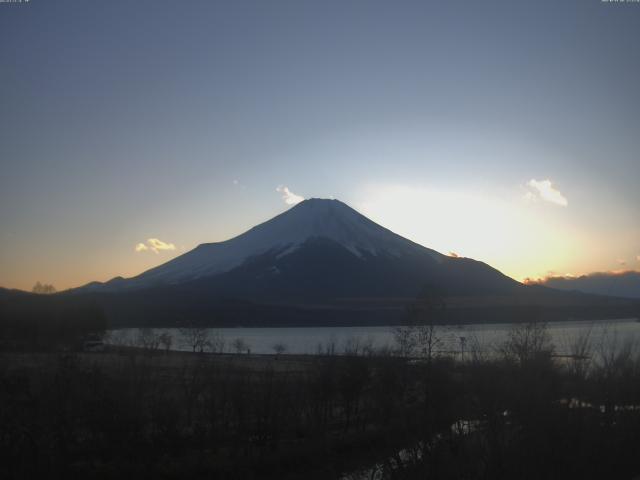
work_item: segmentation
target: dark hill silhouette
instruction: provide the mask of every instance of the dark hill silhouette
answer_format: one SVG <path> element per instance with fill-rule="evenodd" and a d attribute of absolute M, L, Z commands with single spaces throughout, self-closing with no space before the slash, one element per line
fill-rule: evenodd
<path fill-rule="evenodd" d="M 611 296 L 634 298 L 640 299 L 640 272 L 631 271 L 617 273 L 609 272 L 598 272 L 576 277 L 549 277 L 538 282 L 541 285 L 547 286 L 556 289 L 567 291 L 580 291 L 586 293 Z"/>

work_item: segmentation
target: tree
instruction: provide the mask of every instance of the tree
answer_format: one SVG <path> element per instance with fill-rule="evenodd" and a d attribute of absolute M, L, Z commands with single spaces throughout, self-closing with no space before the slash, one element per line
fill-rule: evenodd
<path fill-rule="evenodd" d="M 534 321 L 514 325 L 508 334 L 507 339 L 500 349 L 505 358 L 511 361 L 515 361 L 521 365 L 525 365 L 535 360 L 550 358 L 553 348 L 551 341 L 551 337 L 548 331 L 546 323 Z"/>
<path fill-rule="evenodd" d="M 287 347 L 284 343 L 280 342 L 277 343 L 272 346 L 274 347 L 272 347 L 276 354 L 279 355 L 283 354 L 287 349 Z"/>
<path fill-rule="evenodd" d="M 442 313 L 445 308 L 444 298 L 436 288 L 428 287 L 423 290 L 414 303 L 408 307 L 407 315 L 408 325 L 394 328 L 394 338 L 399 347 L 400 356 L 409 356 L 416 353 L 426 358 L 430 362 L 436 353 L 441 341 L 437 328 L 438 324 L 442 322 Z"/>
<path fill-rule="evenodd" d="M 142 348 L 150 352 L 152 352 L 158 349 L 160 344 L 160 337 L 150 328 L 142 328 L 139 332 L 136 342 L 137 346 Z"/>
<path fill-rule="evenodd" d="M 210 346 L 209 337 L 209 331 L 205 327 L 199 326 L 190 321 L 185 324 L 185 326 L 179 329 L 184 343 L 192 349 L 193 353 L 199 352 L 203 353 L 206 347 Z"/>
<path fill-rule="evenodd" d="M 164 347 L 166 352 L 168 352 L 171 348 L 173 341 L 173 337 L 167 332 L 163 332 L 163 333 L 159 335 L 158 339 L 160 344 Z"/>
<path fill-rule="evenodd" d="M 464 357 L 465 353 L 465 349 L 467 341 L 467 340 L 466 336 L 459 336 L 458 338 L 459 340 L 461 357 L 461 361 L 464 362 L 465 358 Z"/>
<path fill-rule="evenodd" d="M 208 346 L 212 353 L 223 353 L 225 345 L 225 339 L 223 335 L 219 332 L 215 332 L 209 335 Z"/>
<path fill-rule="evenodd" d="M 398 326 L 393 329 L 393 334 L 394 340 L 397 345 L 398 349 L 398 354 L 402 357 L 408 357 L 412 356 L 415 350 L 416 346 L 416 339 L 414 334 L 414 330 L 409 326 Z"/>
<path fill-rule="evenodd" d="M 569 369 L 574 376 L 581 379 L 585 378 L 590 368 L 592 351 L 592 327 L 590 327 L 585 331 L 581 331 L 569 342 L 568 349 L 570 353 L 570 358 Z"/>
<path fill-rule="evenodd" d="M 32 292 L 38 294 L 52 294 L 56 292 L 57 291 L 55 287 L 51 284 L 42 284 L 42 283 L 38 281 L 34 286 L 32 289 Z"/>
<path fill-rule="evenodd" d="M 416 342 L 420 354 L 430 362 L 435 354 L 442 341 L 437 330 L 437 325 L 442 322 L 442 313 L 445 308 L 444 298 L 437 288 L 433 287 L 426 287 L 421 293 L 414 304 L 410 306 L 409 313 L 412 324 L 416 331 Z"/>
<path fill-rule="evenodd" d="M 232 346 L 236 353 L 241 353 L 247 350 L 248 350 L 248 346 L 246 342 L 242 338 L 238 337 L 232 342 Z"/>

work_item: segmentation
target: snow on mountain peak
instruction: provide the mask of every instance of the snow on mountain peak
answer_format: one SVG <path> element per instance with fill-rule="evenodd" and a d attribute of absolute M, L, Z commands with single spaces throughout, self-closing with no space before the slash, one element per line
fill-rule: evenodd
<path fill-rule="evenodd" d="M 283 256 L 295 250 L 309 239 L 316 238 L 324 238 L 336 242 L 357 256 L 385 254 L 399 256 L 426 251 L 439 261 L 445 256 L 410 241 L 373 222 L 347 205 L 337 200 L 312 198 L 301 202 L 283 213 L 261 224 L 234 238 L 222 242 L 202 244 L 190 251 L 164 264 L 147 271 L 130 280 L 132 287 L 156 283 L 175 283 L 228 271 L 240 265 L 248 258 L 271 251 L 279 250 L 279 256 Z"/>

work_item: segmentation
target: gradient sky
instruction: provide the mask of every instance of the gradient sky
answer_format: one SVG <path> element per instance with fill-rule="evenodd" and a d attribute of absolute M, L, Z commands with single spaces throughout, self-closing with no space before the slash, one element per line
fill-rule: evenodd
<path fill-rule="evenodd" d="M 483 260 L 519 280 L 543 275 L 640 268 L 640 3 L 606 3 L 599 0 L 507 1 L 292 1 L 34 0 L 0 4 L 0 286 L 30 289 L 36 281 L 52 283 L 59 289 L 120 275 L 131 276 L 205 242 L 224 240 L 289 208 L 276 188 L 281 185 L 304 197 L 333 197 L 343 200 L 381 224 L 430 248 Z"/>

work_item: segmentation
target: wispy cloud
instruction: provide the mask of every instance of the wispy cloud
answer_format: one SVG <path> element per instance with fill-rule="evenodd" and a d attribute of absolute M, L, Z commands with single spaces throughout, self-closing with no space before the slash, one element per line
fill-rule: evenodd
<path fill-rule="evenodd" d="M 531 285 L 534 284 L 542 285 L 564 280 L 568 281 L 575 280 L 581 280 L 593 278 L 608 278 L 624 276 L 637 273 L 639 273 L 636 270 L 623 269 L 619 270 L 613 270 L 593 272 L 582 274 L 577 274 L 567 273 L 563 274 L 553 273 L 538 278 L 528 277 L 523 280 L 523 283 Z"/>
<path fill-rule="evenodd" d="M 568 200 L 553 184 L 549 179 L 540 180 L 532 179 L 525 186 L 529 189 L 525 195 L 525 198 L 531 201 L 536 201 L 540 200 L 557 205 L 565 207 L 568 205 Z"/>
<path fill-rule="evenodd" d="M 576 276 L 569 275 L 549 276 L 535 280 L 529 279 L 524 283 L 542 285 L 556 289 L 568 291 L 574 291 L 578 290 L 587 293 L 602 295 L 632 298 L 640 298 L 640 272 L 629 270 L 595 272 L 584 275 Z"/>
<path fill-rule="evenodd" d="M 150 238 L 144 243 L 138 243 L 135 247 L 135 251 L 138 252 L 151 251 L 157 254 L 161 251 L 171 251 L 177 249 L 173 243 L 168 243 L 156 238 Z"/>
<path fill-rule="evenodd" d="M 556 280 L 573 279 L 580 277 L 572 273 L 559 273 L 552 270 L 548 270 L 545 276 L 535 277 L 526 277 L 523 281 L 524 284 L 530 285 L 543 284 L 549 281 Z"/>
<path fill-rule="evenodd" d="M 304 200 L 304 197 L 296 194 L 289 190 L 290 189 L 286 186 L 279 185 L 275 190 L 280 193 L 284 202 L 288 205 L 294 205 Z"/>
<path fill-rule="evenodd" d="M 617 263 L 621 266 L 624 266 L 628 263 L 623 259 L 619 259 L 621 258 L 617 259 Z"/>
<path fill-rule="evenodd" d="M 138 243 L 135 247 L 135 251 L 137 252 L 141 252 L 149 250 L 149 248 L 143 243 Z"/>

